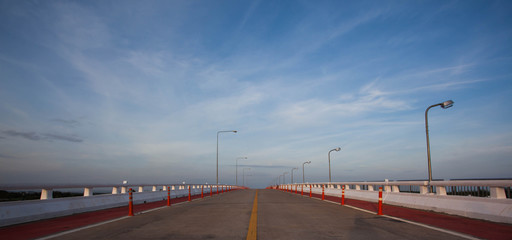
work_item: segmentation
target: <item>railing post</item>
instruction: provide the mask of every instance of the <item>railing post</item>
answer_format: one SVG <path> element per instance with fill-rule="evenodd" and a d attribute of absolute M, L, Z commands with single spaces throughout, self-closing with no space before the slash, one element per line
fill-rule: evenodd
<path fill-rule="evenodd" d="M 504 199 L 506 198 L 505 189 L 501 187 L 491 187 L 490 190 L 490 196 L 491 198 Z"/>
<path fill-rule="evenodd" d="M 383 215 L 382 210 L 382 187 L 379 187 L 379 193 L 378 208 L 378 215 Z"/>
<path fill-rule="evenodd" d="M 295 185 L 295 194 L 299 193 L 297 191 L 298 185 Z"/>
<path fill-rule="evenodd" d="M 40 199 L 43 200 L 53 199 L 53 189 L 42 189 Z"/>
<path fill-rule="evenodd" d="M 326 199 L 325 198 L 324 193 L 324 185 L 322 185 L 322 200 Z"/>
<path fill-rule="evenodd" d="M 342 205 L 346 204 L 344 203 L 345 201 L 345 188 L 343 185 L 342 190 L 341 206 Z"/>
<path fill-rule="evenodd" d="M 129 190 L 129 211 L 128 216 L 134 216 L 133 211 L 133 199 L 132 194 L 133 190 L 131 187 Z"/>
<path fill-rule="evenodd" d="M 203 192 L 204 190 L 204 185 L 202 185 L 201 188 L 201 198 L 204 198 Z"/>
<path fill-rule="evenodd" d="M 92 188 L 86 187 L 85 189 L 84 187 L 84 192 L 83 196 L 86 197 L 93 196 L 93 193 Z"/>
<path fill-rule="evenodd" d="M 214 196 L 213 195 L 213 185 L 210 185 L 210 197 Z"/>
<path fill-rule="evenodd" d="M 420 194 L 428 194 L 429 192 L 429 184 L 426 180 L 425 182 L 424 180 L 423 185 L 419 186 L 420 190 Z"/>
<path fill-rule="evenodd" d="M 188 193 L 189 191 L 188 198 L 189 203 L 191 200 L 191 187 L 189 184 L 188 189 L 189 190 Z"/>
<path fill-rule="evenodd" d="M 301 195 L 303 196 L 304 195 L 303 191 L 303 187 L 304 185 L 302 183 L 301 188 Z"/>
<path fill-rule="evenodd" d="M 310 199 L 312 196 L 312 185 L 310 183 Z"/>
<path fill-rule="evenodd" d="M 170 197 L 170 189 L 171 188 L 167 187 L 167 206 L 171 206 Z"/>
<path fill-rule="evenodd" d="M 436 194 L 439 195 L 447 195 L 446 191 L 446 187 L 444 186 L 436 186 Z"/>

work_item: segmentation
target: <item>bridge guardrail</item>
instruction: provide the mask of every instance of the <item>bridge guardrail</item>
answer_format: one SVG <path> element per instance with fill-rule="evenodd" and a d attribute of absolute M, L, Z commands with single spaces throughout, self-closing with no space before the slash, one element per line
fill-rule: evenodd
<path fill-rule="evenodd" d="M 209 196 L 211 188 L 212 194 L 230 189 L 238 189 L 241 187 L 229 185 L 217 185 L 193 184 L 133 184 L 120 186 L 118 185 L 89 185 L 36 185 L 14 186 L 0 186 L 0 190 L 28 190 L 41 189 L 41 200 L 35 200 L 0 202 L 0 227 L 10 225 L 50 218 L 64 216 L 79 213 L 123 206 L 128 206 L 128 188 L 134 188 L 133 199 L 135 204 L 166 200 L 167 198 L 167 187 L 169 187 L 171 199 L 188 196 L 189 192 L 188 187 L 191 187 L 190 191 L 192 195 L 200 195 L 202 190 L 205 196 Z M 83 189 L 83 196 L 60 198 L 52 198 L 53 189 Z M 112 194 L 93 195 L 94 189 L 103 188 L 112 188 Z M 144 187 L 151 187 L 151 191 L 144 191 Z"/>
<path fill-rule="evenodd" d="M 341 197 L 342 187 L 345 186 L 345 197 L 364 201 L 377 202 L 378 196 L 378 188 L 382 187 L 384 191 L 383 203 L 388 204 L 424 210 L 428 210 L 462 216 L 498 222 L 512 223 L 512 200 L 510 197 L 510 189 L 512 185 L 512 180 L 456 180 L 454 181 L 432 181 L 429 185 L 427 181 L 395 181 L 373 182 L 329 182 L 298 184 L 291 184 L 277 185 L 282 189 L 284 188 L 293 189 L 297 186 L 300 193 L 301 185 L 303 190 L 309 192 L 309 186 L 312 186 L 311 191 L 317 194 L 321 194 L 323 185 L 326 195 Z M 430 194 L 428 190 L 429 186 L 433 186 L 435 191 Z M 411 191 L 411 187 L 415 187 L 417 191 Z"/>

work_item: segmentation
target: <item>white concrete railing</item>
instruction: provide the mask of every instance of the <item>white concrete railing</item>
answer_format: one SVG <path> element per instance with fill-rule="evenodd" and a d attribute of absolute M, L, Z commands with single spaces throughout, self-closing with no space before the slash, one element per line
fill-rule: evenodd
<path fill-rule="evenodd" d="M 311 186 L 311 192 L 318 194 L 322 194 L 322 186 L 326 195 L 340 197 L 342 193 L 342 187 L 345 187 L 345 197 L 348 199 L 354 199 L 372 202 L 377 202 L 378 198 L 378 190 L 381 186 L 383 190 L 383 203 L 386 204 L 439 212 L 473 218 L 506 223 L 512 223 L 512 199 L 508 198 L 505 189 L 509 190 L 512 185 L 512 180 L 459 180 L 455 181 L 432 181 L 430 185 L 435 187 L 435 193 L 429 193 L 428 188 L 429 188 L 428 181 L 395 181 L 373 182 L 342 182 L 322 183 L 290 184 L 278 185 L 282 189 L 290 189 L 295 191 L 296 185 L 299 193 L 301 190 L 301 184 L 305 195 L 310 191 L 309 186 Z M 489 192 L 488 197 L 450 195 L 454 193 L 452 187 L 463 188 L 482 189 Z M 419 188 L 419 193 L 404 192 L 399 190 L 413 186 Z"/>
<path fill-rule="evenodd" d="M 210 195 L 210 188 L 214 194 L 217 192 L 217 185 L 212 185 L 190 184 L 185 185 L 181 184 L 139 184 L 135 185 L 123 186 L 101 185 L 56 185 L 34 186 L 0 186 L 0 190 L 30 190 L 41 189 L 41 200 L 12 201 L 6 202 L 0 202 L 0 227 L 10 225 L 67 215 L 128 205 L 128 190 L 131 188 L 137 192 L 133 192 L 133 200 L 135 204 L 165 200 L 167 199 L 167 188 L 170 188 L 170 195 L 171 199 L 188 196 L 190 187 L 191 196 L 201 194 L 202 189 L 205 197 Z M 53 189 L 83 189 L 83 196 L 60 198 L 52 198 Z M 111 188 L 113 193 L 109 194 L 93 195 L 93 190 L 99 188 Z M 222 190 L 233 189 L 239 189 L 240 187 L 229 185 L 218 185 L 218 190 L 219 194 Z M 151 187 L 151 191 L 144 191 L 144 187 Z"/>

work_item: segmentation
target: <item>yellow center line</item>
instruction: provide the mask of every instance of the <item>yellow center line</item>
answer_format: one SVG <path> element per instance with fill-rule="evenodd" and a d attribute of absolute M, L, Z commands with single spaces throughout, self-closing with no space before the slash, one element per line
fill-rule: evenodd
<path fill-rule="evenodd" d="M 247 235 L 246 240 L 256 240 L 257 238 L 257 204 L 258 194 L 258 190 L 256 190 L 253 206 Z"/>

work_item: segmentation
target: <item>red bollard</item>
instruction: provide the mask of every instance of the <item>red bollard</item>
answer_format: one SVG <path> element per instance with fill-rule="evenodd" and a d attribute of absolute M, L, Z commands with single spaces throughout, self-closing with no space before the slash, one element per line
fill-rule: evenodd
<path fill-rule="evenodd" d="M 188 201 L 191 201 L 191 186 L 189 184 L 188 188 L 189 192 L 188 198 Z"/>
<path fill-rule="evenodd" d="M 303 190 L 303 185 L 301 185 L 301 195 L 303 196 L 304 195 Z"/>
<path fill-rule="evenodd" d="M 341 205 L 345 205 L 345 188 L 346 187 L 342 186 L 342 192 Z"/>
<path fill-rule="evenodd" d="M 201 192 L 201 198 L 204 198 L 203 192 L 204 188 L 204 185 L 202 185 Z"/>
<path fill-rule="evenodd" d="M 310 183 L 310 199 L 312 196 L 312 185 Z"/>
<path fill-rule="evenodd" d="M 212 185 L 210 185 L 210 197 L 214 196 L 213 195 Z"/>
<path fill-rule="evenodd" d="M 322 185 L 322 200 L 326 199 L 325 198 L 324 191 L 324 185 Z"/>
<path fill-rule="evenodd" d="M 298 186 L 296 184 L 295 186 L 295 194 L 297 194 L 297 190 Z"/>
<path fill-rule="evenodd" d="M 131 187 L 129 190 L 129 212 L 128 216 L 134 216 L 133 211 L 133 202 L 132 191 L 133 191 Z"/>
<path fill-rule="evenodd" d="M 217 196 L 219 193 L 219 188 L 217 184 L 216 191 Z"/>
<path fill-rule="evenodd" d="M 167 206 L 171 206 L 170 199 L 170 187 L 167 187 Z"/>
<path fill-rule="evenodd" d="M 378 209 L 378 214 L 376 215 L 383 215 L 382 210 L 382 187 L 379 187 L 379 194 Z"/>

